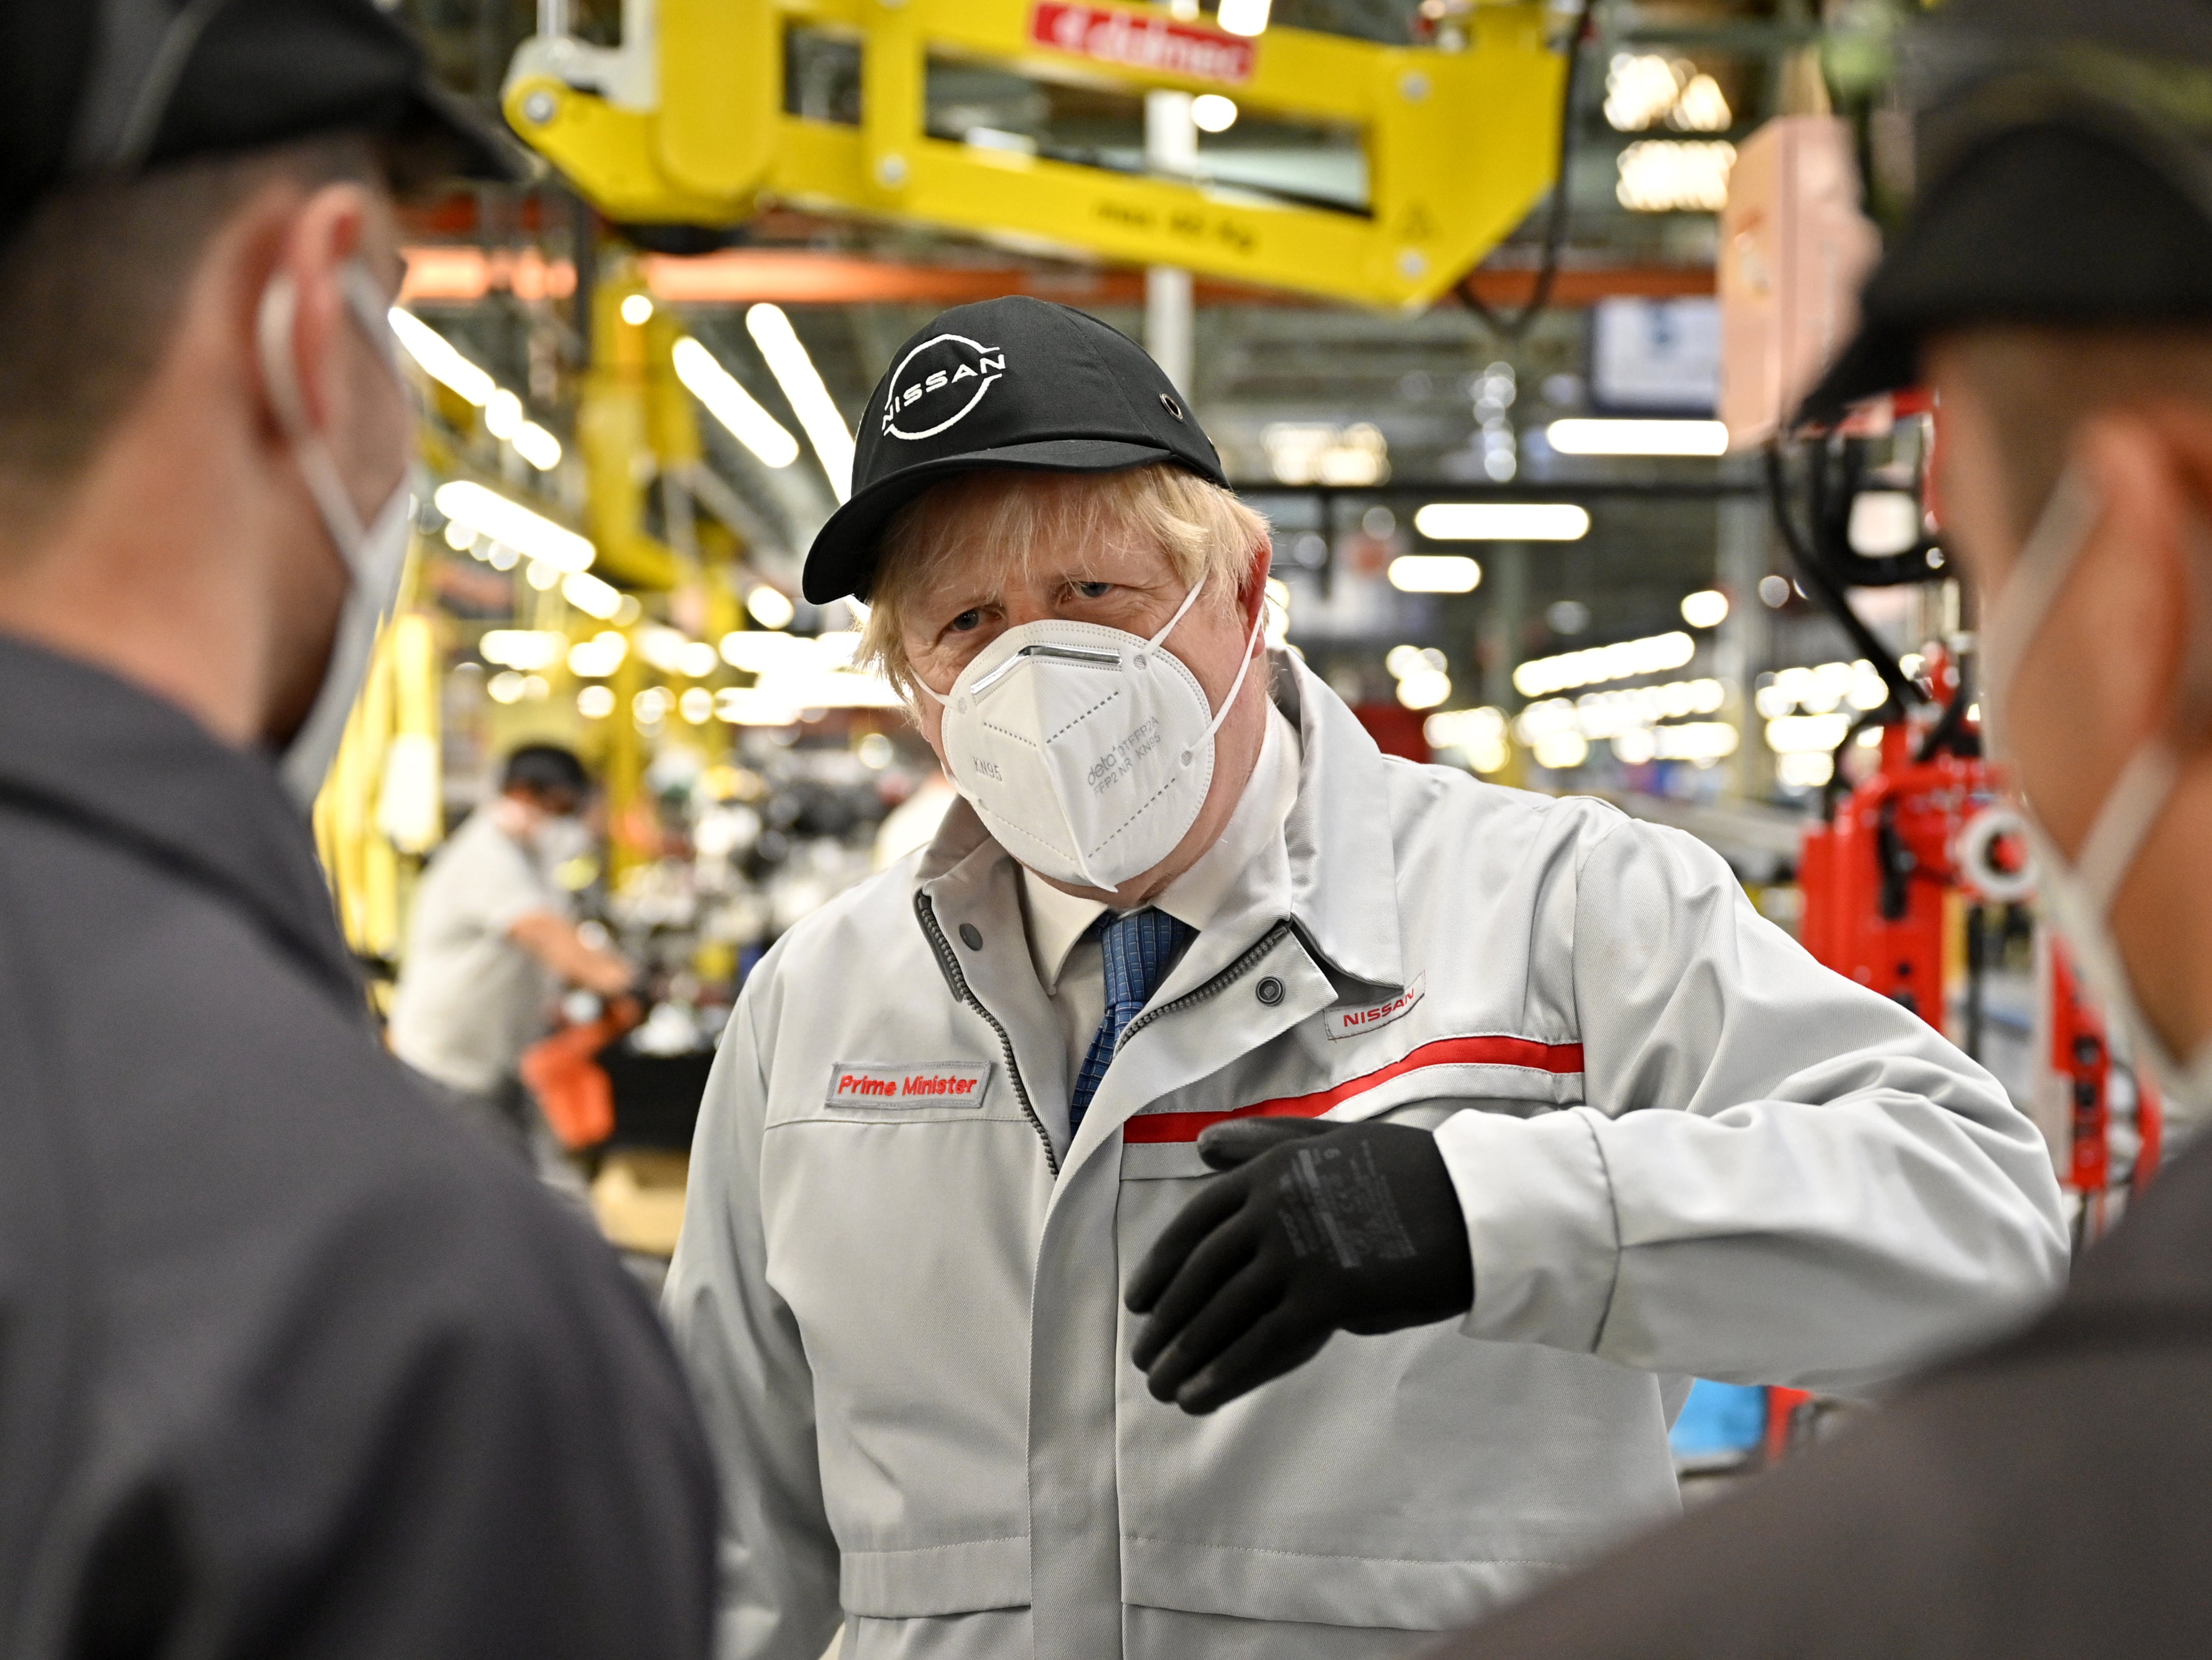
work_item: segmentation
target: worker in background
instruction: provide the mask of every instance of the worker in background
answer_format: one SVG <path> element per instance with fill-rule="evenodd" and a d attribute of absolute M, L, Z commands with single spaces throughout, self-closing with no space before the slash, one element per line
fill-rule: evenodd
<path fill-rule="evenodd" d="M 724 1479 L 724 1660 L 814 1660 L 842 1612 L 850 1653 L 972 1660 L 1275 1656 L 1365 1660 L 1485 1611 L 1679 1503 L 1666 1430 L 1691 1374 L 1862 1388 L 2048 1295 L 2066 1262 L 2057 1190 L 2042 1141 L 1993 1080 L 1903 1009 L 1823 969 L 1752 909 L 1723 861 L 1696 841 L 1587 800 L 1547 800 L 1385 756 L 1325 682 L 1262 640 L 1269 540 L 1172 386 L 1140 348 L 1079 312 L 1018 297 L 955 308 L 906 342 L 865 411 L 853 495 L 813 543 L 806 597 L 872 601 L 863 648 L 901 688 L 961 797 L 927 849 L 840 896 L 782 937 L 745 984 L 708 1087 L 665 1306 L 696 1381 Z"/>
<path fill-rule="evenodd" d="M 696 1413 L 650 1307 L 603 1243 L 539 1185 L 428 1105 L 422 1086 L 380 1046 L 314 851 L 307 820 L 408 546 L 413 417 L 386 318 L 402 272 L 393 187 L 444 173 L 503 174 L 507 144 L 434 88 L 413 38 L 372 0 L 0 0 L 0 1651 L 10 1656 L 689 1657 L 707 1651 L 714 1493 Z"/>
<path fill-rule="evenodd" d="M 558 876 L 563 867 L 590 854 L 593 837 L 584 818 L 591 784 L 580 760 L 565 748 L 532 743 L 516 749 L 503 764 L 499 797 L 469 817 L 433 856 L 415 893 L 387 1037 L 395 1054 L 447 1090 L 465 1114 L 533 1162 L 550 1156 L 550 1140 L 516 1069 L 525 1050 L 547 1033 L 556 993 L 566 984 L 611 998 L 630 990 L 635 972 L 624 959 L 586 940 L 573 917 L 573 898 Z"/>
<path fill-rule="evenodd" d="M 2034 823 L 2040 900 L 2180 1123 L 2202 1127 L 2212 1107 L 2212 6 L 2201 0 L 1953 1 L 1917 43 L 1919 194 L 1910 221 L 1864 290 L 1865 326 L 1807 407 L 1824 424 L 1859 398 L 1921 383 L 1937 393 L 1945 544 L 1963 561 L 1979 603 L 1984 725 Z M 2023 1334 L 1945 1369 L 1863 1427 L 1455 1644 L 1464 1660 L 2045 1660 L 2095 1655 L 2154 1660 L 2212 1654 L 2212 1421 L 2201 1408 L 2212 1387 L 2212 1153 L 2199 1147 L 2168 1167 L 2121 1226 L 2084 1259 L 2058 1307 Z"/>

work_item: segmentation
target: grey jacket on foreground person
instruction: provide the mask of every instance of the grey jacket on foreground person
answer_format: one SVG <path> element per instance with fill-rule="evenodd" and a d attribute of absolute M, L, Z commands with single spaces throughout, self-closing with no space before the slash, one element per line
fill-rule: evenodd
<path fill-rule="evenodd" d="M 2055 1660 L 2212 1655 L 2212 1148 L 2179 1160 L 2113 1235 L 2087 1256 L 2060 1305 L 2023 1335 L 1941 1373 L 1874 1419 L 1730 1500 L 1716 1504 L 1434 1652 L 1431 1660 Z"/>
<path fill-rule="evenodd" d="M 1709 849 L 1589 801 L 1547 800 L 1382 756 L 1339 698 L 1300 663 L 1278 658 L 1274 694 L 1302 748 L 1300 786 L 1282 835 L 1251 861 L 1125 1040 L 1071 1143 L 1064 1041 L 1026 948 L 1017 867 L 963 802 L 928 850 L 841 896 L 785 936 L 747 982 L 708 1084 L 667 1303 L 724 1476 L 723 1660 L 813 1660 L 843 1614 L 850 1656 L 963 1660 L 1335 1660 L 1388 1655 L 1493 1608 L 1678 1505 L 1666 1430 L 1690 1374 L 1862 1385 L 2013 1316 L 2056 1284 L 2066 1252 L 2049 1154 L 1994 1081 L 1913 1015 L 1820 966 L 1756 912 Z M 1200 1127 L 1261 1103 L 1267 1110 L 1432 1123 L 1470 1223 L 1476 1297 L 1468 1320 L 1334 1342 L 1305 1366 L 1203 1418 L 1152 1399 L 1132 1360 L 1121 1283 L 1206 1172 L 1194 1143 Z"/>
<path fill-rule="evenodd" d="M 217 742 L 180 712 L 91 668 L 0 638 L 0 1651 L 11 1657 L 154 1654 L 672 1660 L 707 1649 L 714 1496 L 694 1410 L 646 1299 L 587 1228 L 443 1114 L 378 1045 L 304 825 L 264 760 Z"/>

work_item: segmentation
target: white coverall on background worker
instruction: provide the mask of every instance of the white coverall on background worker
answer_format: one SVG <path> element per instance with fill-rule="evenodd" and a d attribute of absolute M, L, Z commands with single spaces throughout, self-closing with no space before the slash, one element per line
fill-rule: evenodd
<path fill-rule="evenodd" d="M 463 1114 L 516 1151 L 531 1152 L 538 1114 L 517 1073 L 521 1057 L 550 1027 L 554 1000 L 567 978 L 609 996 L 628 989 L 633 972 L 619 957 L 584 942 L 574 921 L 574 900 L 554 875 L 562 863 L 590 851 L 590 834 L 576 814 L 588 791 L 588 779 L 573 754 L 550 745 L 527 745 L 507 759 L 499 796 L 473 813 L 434 854 L 416 890 L 387 1037 L 396 1056 L 447 1089 Z"/>
<path fill-rule="evenodd" d="M 783 936 L 744 985 L 708 1088 L 665 1305 L 717 1450 L 725 1495 L 720 1651 L 727 1660 L 813 1660 L 842 1618 L 848 1656 L 969 1660 L 1178 1660 L 1198 1656 L 1366 1660 L 1473 1619 L 1679 1504 L 1667 1429 L 1692 1375 L 1854 1390 L 2024 1311 L 2058 1284 L 2067 1251 L 2049 1155 L 1994 1081 L 1913 1015 L 1823 968 L 1751 908 L 1723 862 L 1693 839 L 1584 799 L 1547 799 L 1382 755 L 1338 695 L 1289 654 L 1271 656 L 1273 709 L 1249 785 L 1212 849 L 1152 902 L 1195 933 L 1121 1040 L 1071 1136 L 1079 1033 L 1104 1000 L 1085 902 L 1041 883 L 963 799 L 926 851 L 842 894 Z M 1370 1118 L 1420 1105 L 1463 1210 L 1475 1289 L 1465 1318 L 1332 1342 L 1304 1366 L 1204 1417 L 1153 1399 L 1132 1360 L 1123 1287 L 1139 1257 L 1208 1177 L 1194 1138 L 1232 1113 Z M 1218 462 L 1148 357 L 1089 318 L 1024 299 L 957 308 L 911 340 L 867 409 L 853 500 L 810 556 L 809 597 L 836 597 L 839 542 L 965 464 L 1099 472 L 1164 461 L 1219 485 Z"/>

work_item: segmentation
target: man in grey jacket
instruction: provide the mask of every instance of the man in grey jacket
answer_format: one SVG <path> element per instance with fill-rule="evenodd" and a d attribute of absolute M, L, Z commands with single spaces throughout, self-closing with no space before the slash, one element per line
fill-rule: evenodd
<path fill-rule="evenodd" d="M 1982 711 L 2040 829 L 2039 894 L 2179 1121 L 2202 1129 L 2212 1105 L 2212 8 L 2201 0 L 1959 0 L 1935 13 L 1911 49 L 1919 111 L 1919 201 L 1864 293 L 1865 325 L 1808 406 L 1826 423 L 1857 400 L 1921 383 L 1940 393 L 1946 542 L 1970 573 L 1981 608 Z M 2087 1655 L 2183 1660 L 2212 1652 L 2212 1421 L 2200 1408 L 2212 1387 L 2212 1147 L 2191 1146 L 2081 1265 L 2058 1306 L 2014 1338 L 1946 1367 L 1873 1420 L 1726 1503 L 1648 1539 L 1452 1645 L 1461 1660 L 2060 1660 Z"/>
<path fill-rule="evenodd" d="M 446 108 L 409 36 L 368 0 L 232 0 L 230 4 L 7 0 L 0 27 L 0 1653 L 46 1656 L 672 1657 L 705 1651 L 714 1496 L 694 1412 L 647 1302 L 589 1229 L 457 1124 L 380 1048 L 306 821 L 406 545 L 410 419 L 384 310 L 398 278 L 391 167 L 498 164 L 500 142 Z"/>
<path fill-rule="evenodd" d="M 2049 1154 L 1991 1079 L 1901 1008 L 1823 970 L 1757 914 L 1709 850 L 1589 801 L 1546 800 L 1384 757 L 1323 682 L 1261 644 L 1267 539 L 1175 391 L 1138 348 L 1081 312 L 1015 298 L 948 312 L 904 346 L 866 410 L 853 495 L 809 554 L 809 597 L 869 597 L 866 649 L 903 688 L 962 797 L 929 848 L 841 896 L 783 937 L 746 984 L 708 1087 L 667 1306 L 717 1448 L 724 1489 L 722 1651 L 730 1660 L 813 1660 L 842 1615 L 849 1656 L 1172 1660 L 1192 1655 L 1369 1660 L 1492 1607 L 1677 1504 L 1666 1427 L 1691 1375 L 1860 1388 L 2010 1317 L 2056 1286 L 2066 1254 Z"/>

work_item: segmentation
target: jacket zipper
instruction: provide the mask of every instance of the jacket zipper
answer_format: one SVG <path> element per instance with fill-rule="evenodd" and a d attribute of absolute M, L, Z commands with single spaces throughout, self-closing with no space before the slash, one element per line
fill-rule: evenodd
<path fill-rule="evenodd" d="M 1210 981 L 1169 1003 L 1144 1011 L 1127 1026 L 1115 1045 L 1115 1051 L 1138 1031 L 1155 1021 L 1212 998 L 1258 965 L 1293 928 L 1288 920 L 1279 922 L 1251 948 Z"/>
<path fill-rule="evenodd" d="M 957 999 L 976 1012 L 998 1036 L 1012 1082 L 1024 1112 L 1042 1144 L 1051 1173 L 1056 1178 L 1060 1169 L 1048 1132 L 1034 1108 L 1020 1071 L 1014 1048 L 1005 1027 L 969 988 L 956 957 L 934 915 L 933 902 L 927 894 L 916 894 L 916 915 L 938 958 L 940 968 Z"/>

